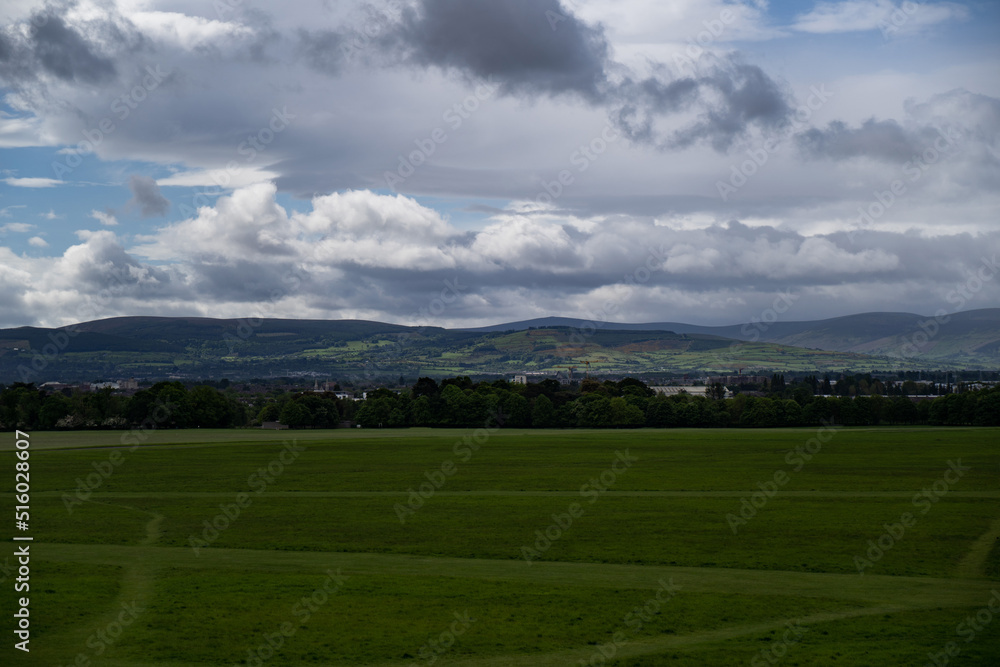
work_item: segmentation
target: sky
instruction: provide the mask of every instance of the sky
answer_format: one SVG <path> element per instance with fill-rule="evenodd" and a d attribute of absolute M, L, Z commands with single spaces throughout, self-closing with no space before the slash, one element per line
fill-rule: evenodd
<path fill-rule="evenodd" d="M 1000 3 L 876 0 L 803 2 L 752 0 L 379 0 L 373 2 L 226 0 L 127 0 L 48 2 L 0 0 L 0 326 L 54 326 L 124 315 L 362 319 L 460 328 L 555 315 L 621 323 L 677 321 L 715 326 L 771 318 L 810 320 L 874 311 L 911 312 L 929 316 L 1000 305 L 1000 50 Z"/>

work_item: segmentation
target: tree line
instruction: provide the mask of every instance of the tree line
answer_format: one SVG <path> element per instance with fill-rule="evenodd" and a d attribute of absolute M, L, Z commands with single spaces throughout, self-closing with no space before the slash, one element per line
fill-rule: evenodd
<path fill-rule="evenodd" d="M 552 379 L 521 385 L 502 380 L 475 382 L 467 376 L 441 380 L 422 377 L 405 391 L 375 390 L 363 401 L 337 398 L 333 393 L 280 391 L 247 396 L 227 387 L 200 385 L 189 388 L 180 382 L 161 382 L 127 397 L 106 389 L 94 392 L 50 391 L 19 383 L 0 389 L 0 430 L 33 429 L 52 430 L 154 428 L 225 428 L 258 426 L 263 422 L 279 422 L 293 428 L 329 428 L 354 423 L 366 428 L 439 427 L 480 427 L 487 424 L 510 428 L 765 427 L 808 426 L 829 423 L 848 426 L 889 424 L 912 425 L 1000 426 L 1000 387 L 947 394 L 933 399 L 915 402 L 904 396 L 855 393 L 836 396 L 816 395 L 825 388 L 813 377 L 787 383 L 782 376 L 774 376 L 767 386 L 728 398 L 722 385 L 711 386 L 707 396 L 686 394 L 659 395 L 641 381 L 630 377 L 619 381 L 586 379 L 577 385 L 563 385 Z"/>
<path fill-rule="evenodd" d="M 943 396 L 935 399 L 915 402 L 904 396 L 860 395 L 828 396 L 816 395 L 815 377 L 786 385 L 783 377 L 775 376 L 766 388 L 770 395 L 739 394 L 727 399 L 724 386 L 710 386 L 708 396 L 687 394 L 659 395 L 641 381 L 630 377 L 617 382 L 584 379 L 577 388 L 549 379 L 521 386 L 502 381 L 474 383 L 468 376 L 443 380 L 440 384 L 430 378 L 420 378 L 410 391 L 397 393 L 382 389 L 371 394 L 356 412 L 356 421 L 366 428 L 420 426 L 443 427 L 479 427 L 491 420 L 501 421 L 504 427 L 569 428 L 704 427 L 767 427 L 806 426 L 833 423 L 841 425 L 914 424 L 1000 426 L 1000 387 Z"/>
<path fill-rule="evenodd" d="M 214 386 L 200 385 L 189 388 L 179 381 L 158 383 L 131 396 L 116 395 L 111 389 L 88 392 L 66 390 L 49 392 L 30 384 L 16 383 L 0 390 L 0 430 L 25 429 L 60 430 L 150 428 L 226 428 L 255 426 L 264 421 L 279 421 L 294 428 L 334 428 L 354 414 L 354 401 L 338 399 L 333 393 L 285 392 L 269 395 L 244 396 L 231 388 L 221 390 Z"/>

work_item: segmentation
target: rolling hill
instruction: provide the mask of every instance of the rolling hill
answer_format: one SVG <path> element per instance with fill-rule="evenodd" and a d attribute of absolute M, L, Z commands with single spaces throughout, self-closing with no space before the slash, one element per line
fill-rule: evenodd
<path fill-rule="evenodd" d="M 121 317 L 83 323 L 62 330 L 28 327 L 0 330 L 0 381 L 82 381 L 124 377 L 243 378 L 300 375 L 348 379 L 394 379 L 399 377 L 567 372 L 645 376 L 687 373 L 733 373 L 737 367 L 758 372 L 855 372 L 971 368 L 996 369 L 1000 363 L 1000 308 L 956 314 L 935 329 L 925 317 L 902 313 L 870 313 L 813 322 L 786 322 L 709 327 L 669 322 L 639 324 L 609 323 L 597 327 L 583 319 L 547 318 L 466 330 L 407 326 L 359 320 L 242 320 L 189 317 Z"/>
<path fill-rule="evenodd" d="M 903 358 L 930 365 L 995 368 L 1000 365 L 1000 308 L 960 312 L 941 318 L 940 324 L 932 317 L 909 313 L 865 313 L 815 321 L 806 321 L 746 323 L 726 326 L 702 326 L 676 322 L 632 323 L 606 323 L 599 328 L 622 330 L 659 330 L 685 334 L 703 334 L 745 341 L 766 342 L 795 347 Z M 469 330 L 480 332 L 522 330 L 531 328 L 559 326 L 581 328 L 592 327 L 594 323 L 584 320 L 568 318 L 542 318 Z"/>

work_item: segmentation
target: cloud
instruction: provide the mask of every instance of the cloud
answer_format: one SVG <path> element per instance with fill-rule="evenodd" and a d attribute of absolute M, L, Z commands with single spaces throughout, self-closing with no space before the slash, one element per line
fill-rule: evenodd
<path fill-rule="evenodd" d="M 129 187 L 134 197 L 126 204 L 126 209 L 135 206 L 139 207 L 143 218 L 165 216 L 171 204 L 161 193 L 159 187 L 153 178 L 134 174 L 129 178 Z"/>
<path fill-rule="evenodd" d="M 995 172 L 1000 165 L 994 154 L 991 160 L 989 154 L 1000 147 L 1000 99 L 957 89 L 933 96 L 923 104 L 910 100 L 905 104 L 906 118 L 902 121 L 869 119 L 854 128 L 841 121 L 832 121 L 825 129 L 813 128 L 799 133 L 795 138 L 799 148 L 807 157 L 840 160 L 863 157 L 899 164 L 919 158 L 927 151 L 956 152 L 965 150 L 977 152 L 983 168 Z"/>
<path fill-rule="evenodd" d="M 8 218 L 12 216 L 11 211 L 20 208 L 26 208 L 26 205 L 12 205 L 0 209 L 0 218 Z"/>
<path fill-rule="evenodd" d="M 938 306 L 948 309 L 947 292 L 974 273 L 983 258 L 1000 251 L 1000 232 L 931 237 L 869 230 L 852 240 L 841 232 L 806 237 L 792 230 L 730 222 L 691 230 L 638 217 L 575 217 L 555 212 L 498 212 L 481 231 L 462 231 L 411 198 L 359 191 L 316 197 L 307 211 L 290 213 L 277 203 L 274 185 L 260 184 L 243 188 L 200 210 L 195 218 L 163 226 L 128 249 L 111 230 L 78 231 L 79 241 L 58 257 L 20 257 L 0 247 L 0 271 L 19 306 L 3 310 L 0 327 L 28 321 L 53 324 L 118 315 L 177 314 L 234 317 L 361 318 L 414 323 L 449 281 L 462 287 L 434 325 L 476 325 L 542 315 L 591 316 L 612 304 L 617 321 L 685 320 L 719 324 L 747 320 L 772 301 L 775 294 L 788 288 L 805 297 L 797 302 L 794 319 L 810 319 L 865 310 L 907 310 L 931 314 Z M 983 287 L 968 307 L 986 307 L 1000 298 L 1000 285 L 994 281 Z"/>
<path fill-rule="evenodd" d="M 918 137 L 907 131 L 894 120 L 879 121 L 870 118 L 857 128 L 850 128 L 846 123 L 839 121 L 832 121 L 826 129 L 810 129 L 797 136 L 798 147 L 808 156 L 841 159 L 865 156 L 892 162 L 904 162 L 917 152 Z"/>
<path fill-rule="evenodd" d="M 887 35 L 897 32 L 910 32 L 945 21 L 966 18 L 969 11 L 960 4 L 949 2 L 894 2 L 890 0 L 849 0 L 840 2 L 819 2 L 811 11 L 796 18 L 793 28 L 800 31 L 819 34 L 861 31 L 881 30 Z"/>
<path fill-rule="evenodd" d="M 79 284 L 83 293 L 96 295 L 101 290 L 109 290 L 123 296 L 139 296 L 146 295 L 152 298 L 170 284 L 171 280 L 169 271 L 141 263 L 123 249 L 118 238 L 108 230 L 92 231 L 82 230 L 77 233 L 82 242 L 67 249 L 63 255 L 52 269 L 54 281 Z"/>
<path fill-rule="evenodd" d="M 156 184 L 161 187 L 177 186 L 184 187 L 201 187 L 216 189 L 222 187 L 221 183 L 225 183 L 225 188 L 234 188 L 243 187 L 257 183 L 272 181 L 278 178 L 280 174 L 274 171 L 263 168 L 257 168 L 247 167 L 231 173 L 218 170 L 195 170 L 179 172 L 164 178 L 157 179 Z"/>
<path fill-rule="evenodd" d="M 632 141 L 672 151 L 703 143 L 723 153 L 754 131 L 771 132 L 788 123 L 792 109 L 790 94 L 758 66 L 748 64 L 731 54 L 692 63 L 690 75 L 675 77 L 663 63 L 652 62 L 650 76 L 641 76 L 611 57 L 611 47 L 603 27 L 585 24 L 559 0 L 497 0 L 487 3 L 471 3 L 461 0 L 422 0 L 404 9 L 400 18 L 380 27 L 375 48 L 364 50 L 368 60 L 382 67 L 407 66 L 420 69 L 434 68 L 474 81 L 498 81 L 502 94 L 519 98 L 573 98 L 604 109 Z M 327 74 L 339 75 L 345 67 L 345 50 L 350 51 L 351 33 L 324 30 L 300 33 L 300 50 L 309 65 Z"/>
<path fill-rule="evenodd" d="M 309 66 L 323 73 L 334 75 L 340 73 L 345 55 L 345 48 L 349 50 L 358 48 L 350 45 L 349 38 L 333 30 L 320 30 L 312 31 L 301 28 L 298 32 L 298 50 Z"/>
<path fill-rule="evenodd" d="M 555 272 L 578 271 L 584 264 L 574 240 L 563 226 L 523 217 L 511 218 L 502 214 L 497 221 L 478 233 L 471 247 L 472 251 L 494 266 L 519 270 L 546 267 Z"/>
<path fill-rule="evenodd" d="M 28 241 L 29 245 L 40 248 L 48 247 L 49 244 L 42 238 L 38 236 L 33 236 Z"/>
<path fill-rule="evenodd" d="M 117 219 L 113 213 L 109 212 L 102 212 L 95 209 L 90 212 L 89 217 L 96 219 L 103 225 L 108 226 L 114 226 L 118 225 Z"/>
<path fill-rule="evenodd" d="M 208 264 L 227 263 L 235 259 L 257 260 L 291 255 L 293 251 L 288 242 L 289 226 L 287 212 L 274 202 L 275 190 L 269 183 L 236 190 L 230 197 L 220 197 L 215 206 L 199 208 L 197 217 L 166 226 L 155 236 L 155 243 L 140 246 L 139 251 L 148 257 L 165 260 L 183 256 Z M 145 240 L 153 240 L 148 237 L 141 237 Z"/>
<path fill-rule="evenodd" d="M 719 152 L 726 152 L 741 138 L 747 135 L 752 126 L 775 132 L 783 127 L 789 120 L 792 110 L 789 98 L 778 83 L 769 77 L 760 67 L 731 60 L 715 67 L 694 81 L 705 94 L 706 106 L 695 122 L 686 128 L 676 131 L 666 145 L 671 148 L 686 148 L 701 141 L 707 142 Z"/>
<path fill-rule="evenodd" d="M 75 80 L 87 83 L 98 83 L 116 76 L 114 61 L 102 54 L 91 39 L 71 28 L 56 13 L 47 13 L 44 22 L 37 19 L 33 21 L 30 36 L 34 55 L 45 70 L 63 80 Z"/>
<path fill-rule="evenodd" d="M 65 82 L 98 85 L 117 78 L 117 69 L 112 53 L 123 45 L 129 45 L 133 41 L 122 29 L 122 25 L 107 16 L 69 24 L 64 15 L 74 6 L 71 2 L 58 7 L 54 5 L 32 15 L 24 31 L 13 25 L 0 32 L 0 77 L 19 84 L 31 82 L 49 76 Z"/>
<path fill-rule="evenodd" d="M 47 220 L 51 220 L 60 219 L 64 217 L 63 215 L 57 214 L 54 211 L 54 209 L 50 209 L 49 211 L 39 215 Z"/>
<path fill-rule="evenodd" d="M 406 10 L 391 39 L 400 45 L 407 60 L 424 67 L 433 66 L 460 71 L 479 79 L 492 76 L 503 82 L 508 90 L 552 94 L 573 92 L 592 100 L 600 100 L 608 83 L 605 68 L 608 57 L 608 44 L 601 30 L 588 26 L 578 19 L 557 0 L 498 0 L 487 3 L 472 3 L 462 0 L 424 0 L 417 8 Z"/>
<path fill-rule="evenodd" d="M 239 42 L 244 39 L 254 37 L 255 31 L 250 27 L 245 25 L 195 16 L 190 16 L 177 12 L 155 11 L 144 11 L 131 14 L 129 19 L 142 33 L 145 37 L 163 44 L 175 46 L 186 51 L 208 48 L 218 48 L 226 43 Z"/>
<path fill-rule="evenodd" d="M 34 229 L 34 225 L 26 223 L 6 223 L 0 227 L 0 231 L 4 232 L 21 233 L 27 233 Z"/>
<path fill-rule="evenodd" d="M 52 187 L 64 184 L 65 182 L 60 180 L 42 177 L 35 177 L 17 178 L 12 177 L 3 179 L 7 185 L 15 187 L 34 188 L 45 188 Z"/>

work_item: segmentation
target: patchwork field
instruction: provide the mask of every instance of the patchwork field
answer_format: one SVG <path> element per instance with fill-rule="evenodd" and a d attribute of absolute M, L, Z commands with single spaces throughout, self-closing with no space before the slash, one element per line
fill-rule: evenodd
<path fill-rule="evenodd" d="M 1000 429 L 852 429 L 564 431 L 409 430 L 265 432 L 197 430 L 153 433 L 136 447 L 119 432 L 31 434 L 31 653 L 13 650 L 11 638 L 16 601 L 13 545 L 0 559 L 7 642 L 0 661 L 14 665 L 325 665 L 418 666 L 597 665 L 625 667 L 668 665 L 1000 665 Z M 5 469 L 4 506 L 13 509 L 14 434 L 0 434 Z"/>

